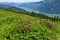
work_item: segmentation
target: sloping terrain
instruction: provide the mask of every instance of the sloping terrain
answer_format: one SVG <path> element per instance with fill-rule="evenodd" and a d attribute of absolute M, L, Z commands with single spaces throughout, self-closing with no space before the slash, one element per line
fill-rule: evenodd
<path fill-rule="evenodd" d="M 4 9 L 9 10 L 16 12 L 29 12 L 21 8 L 15 7 L 17 6 L 10 5 L 3 3 L 0 4 L 0 9 Z"/>
<path fill-rule="evenodd" d="M 30 9 L 40 12 L 51 14 L 59 14 L 60 12 L 60 0 L 59 1 L 57 0 L 45 0 L 43 1 L 37 2 L 25 3 L 20 4 L 22 5 L 17 5 L 15 6 L 22 7 L 23 7 L 27 9 Z"/>
<path fill-rule="evenodd" d="M 35 12 L 42 12 L 47 15 L 48 14 L 50 16 L 52 17 L 52 16 L 59 16 L 60 17 L 59 15 L 60 15 L 60 1 L 57 0 L 44 0 L 44 1 L 39 1 L 39 2 L 29 2 L 29 3 L 28 2 L 27 3 L 9 3 L 9 2 L 2 2 L 0 4 L 3 4 L 3 5 L 0 5 L 0 8 L 2 6 L 2 7 L 8 8 L 8 7 L 11 8 L 11 7 L 8 6 L 14 6 L 14 8 L 12 7 L 13 9 L 10 10 L 18 11 L 18 12 L 22 10 L 23 12 L 27 12 L 28 10 L 30 13 L 31 11 L 35 11 Z M 15 9 L 15 10 L 14 10 Z M 46 13 L 47 13 L 47 14 Z"/>
<path fill-rule="evenodd" d="M 44 19 L 36 17 L 33 17 L 26 14 L 18 13 L 13 12 L 4 10 L 2 9 L 0 9 L 0 40 L 60 40 L 60 21 L 58 21 L 54 22 L 48 19 Z"/>

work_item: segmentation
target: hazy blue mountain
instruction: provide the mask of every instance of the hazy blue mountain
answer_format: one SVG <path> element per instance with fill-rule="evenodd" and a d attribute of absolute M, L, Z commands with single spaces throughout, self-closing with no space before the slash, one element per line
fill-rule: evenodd
<path fill-rule="evenodd" d="M 6 8 L 10 7 L 10 5 L 2 4 L 0 4 L 0 8 Z"/>
<path fill-rule="evenodd" d="M 35 10 L 36 11 L 45 13 L 52 14 L 59 14 L 60 12 L 60 0 L 46 0 L 42 1 L 36 2 L 31 2 L 27 3 L 29 2 L 25 3 L 9 3 L 7 2 L 2 4 L 13 6 L 24 9 L 25 11 L 25 9 L 31 11 Z M 5 7 L 6 7 L 6 6 L 5 5 Z M 8 7 L 8 6 L 7 5 L 7 7 Z"/>
<path fill-rule="evenodd" d="M 12 3 L 5 3 L 5 4 L 3 3 L 0 4 L 0 8 L 3 8 L 8 10 L 15 11 L 15 12 L 29 12 L 21 8 L 18 8 L 19 7 L 13 6 L 13 4 Z M 12 5 L 9 5 L 9 4 L 12 4 Z M 14 4 L 15 4 L 15 3 Z"/>
<path fill-rule="evenodd" d="M 29 12 L 25 10 L 24 9 L 12 6 L 10 6 L 10 7 L 6 9 L 17 12 Z"/>
<path fill-rule="evenodd" d="M 18 7 L 22 7 L 27 8 L 41 12 L 53 14 L 57 14 L 58 13 L 59 15 L 60 11 L 60 0 L 45 0 L 43 1 L 30 3 L 26 3 L 19 5 L 18 6 Z"/>

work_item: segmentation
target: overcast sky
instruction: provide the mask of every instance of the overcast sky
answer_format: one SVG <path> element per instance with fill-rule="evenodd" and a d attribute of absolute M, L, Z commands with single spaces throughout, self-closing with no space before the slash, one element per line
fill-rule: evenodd
<path fill-rule="evenodd" d="M 0 2 L 20 2 L 18 3 L 25 2 L 34 2 L 43 1 L 41 0 L 0 0 Z"/>

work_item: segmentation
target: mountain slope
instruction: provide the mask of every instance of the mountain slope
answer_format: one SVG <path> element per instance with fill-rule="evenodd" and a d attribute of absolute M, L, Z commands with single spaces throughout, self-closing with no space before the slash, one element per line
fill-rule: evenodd
<path fill-rule="evenodd" d="M 19 7 L 23 7 L 27 9 L 27 8 L 41 12 L 47 13 L 50 14 L 59 14 L 60 12 L 60 1 L 56 0 L 43 0 L 45 1 L 35 2 L 29 3 L 25 3 L 17 6 Z"/>
<path fill-rule="evenodd" d="M 0 4 L 0 8 L 6 8 L 10 7 L 10 5 L 2 4 Z"/>
<path fill-rule="evenodd" d="M 22 14 L 22 13 L 19 14 L 19 13 L 11 12 L 11 11 L 6 11 L 6 10 L 0 9 L 0 40 L 60 40 L 60 22 L 59 21 L 54 22 L 54 24 L 52 24 L 53 23 L 53 21 L 50 20 L 48 19 L 42 19 L 37 17 L 33 17 L 25 14 Z M 52 26 L 47 24 L 52 24 Z M 48 21 L 45 21 L 48 20 Z M 51 22 L 52 22 L 52 23 Z M 55 26 L 54 25 L 55 25 Z M 53 27 L 54 26 L 54 27 Z"/>
<path fill-rule="evenodd" d="M 19 8 L 15 6 L 10 5 L 2 3 L 1 5 L 0 3 L 0 8 L 13 11 L 16 12 L 29 12 L 21 8 Z"/>
<path fill-rule="evenodd" d="M 45 1 L 36 2 L 24 3 L 11 3 L 5 2 L 7 3 L 0 3 L 3 4 L 8 5 L 16 7 L 25 9 L 31 11 L 32 10 L 33 11 L 34 10 L 40 12 L 51 14 L 60 14 L 60 1 L 56 0 L 43 0 Z"/>
<path fill-rule="evenodd" d="M 36 10 L 34 11 L 42 12 L 50 14 L 60 14 L 60 1 L 56 0 L 43 0 L 45 1 L 36 2 L 24 3 L 7 3 L 9 2 L 5 3 L 1 3 L 3 4 L 13 6 L 20 8 L 22 8 L 30 11 L 33 10 L 31 11 Z"/>

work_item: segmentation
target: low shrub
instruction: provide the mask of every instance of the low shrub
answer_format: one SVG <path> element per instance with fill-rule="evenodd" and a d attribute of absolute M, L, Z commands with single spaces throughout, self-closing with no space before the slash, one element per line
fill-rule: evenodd
<path fill-rule="evenodd" d="M 40 23 L 47 22 L 49 21 L 46 19 L 40 19 Z"/>
<path fill-rule="evenodd" d="M 51 28 L 53 28 L 57 25 L 53 22 L 49 22 L 51 23 L 48 23 L 48 26 Z"/>

